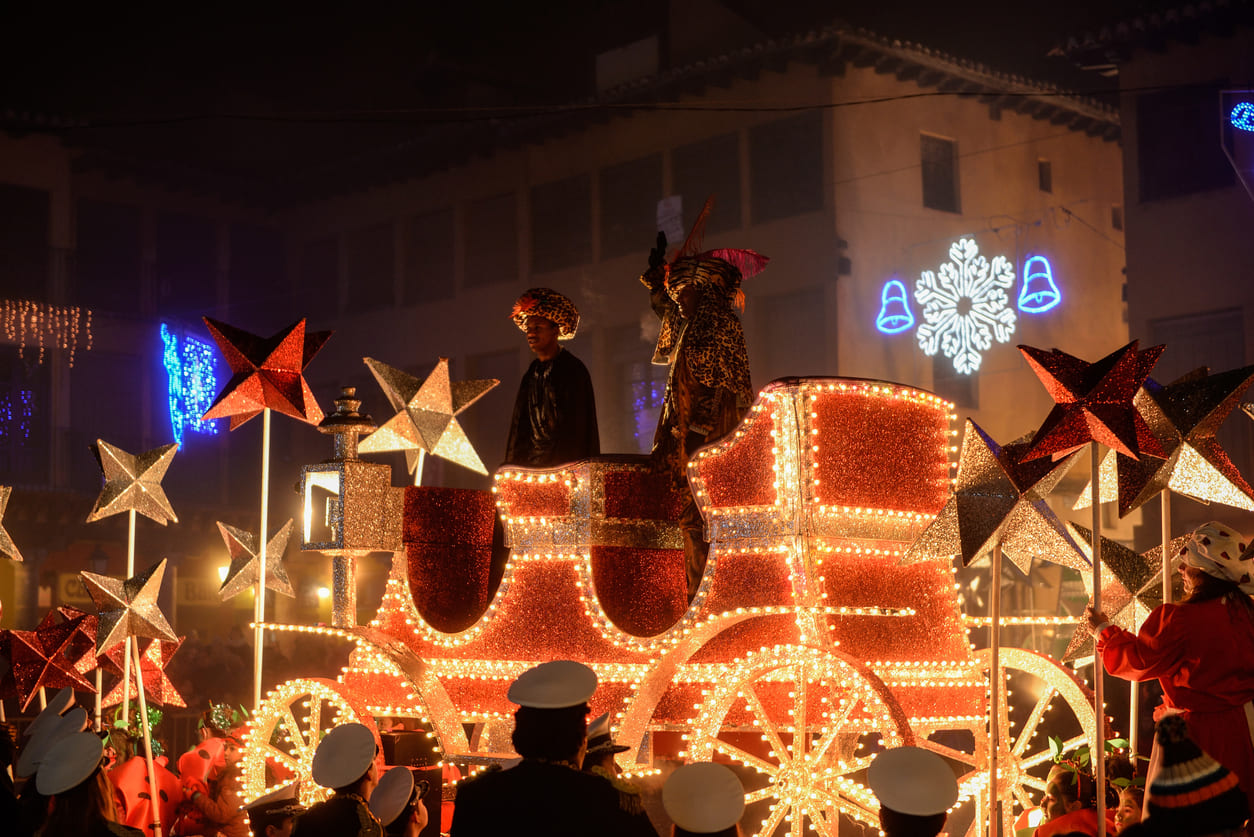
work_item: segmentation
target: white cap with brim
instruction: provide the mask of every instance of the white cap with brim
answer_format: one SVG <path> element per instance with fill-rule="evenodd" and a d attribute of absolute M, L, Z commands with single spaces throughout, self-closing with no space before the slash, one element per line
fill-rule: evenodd
<path fill-rule="evenodd" d="M 24 736 L 32 737 L 45 725 L 53 721 L 74 705 L 75 697 L 72 688 L 64 687 L 52 699 L 47 702 L 46 706 L 26 728 L 23 733 Z"/>
<path fill-rule="evenodd" d="M 83 731 L 87 728 L 89 721 L 86 711 L 80 707 L 74 707 L 62 716 L 55 716 L 55 720 L 44 724 L 38 732 L 30 738 L 20 757 L 16 766 L 16 775 L 23 778 L 34 775 L 46 759 L 51 748 L 64 738 Z"/>
<path fill-rule="evenodd" d="M 407 767 L 399 766 L 386 771 L 369 798 L 369 808 L 386 829 L 403 811 L 412 795 L 415 784 L 412 773 Z"/>
<path fill-rule="evenodd" d="M 366 773 L 376 756 L 377 746 L 374 734 L 364 725 L 357 722 L 334 727 L 320 743 L 313 758 L 311 771 L 314 781 L 324 787 L 333 789 L 350 785 Z"/>
<path fill-rule="evenodd" d="M 936 753 L 917 747 L 900 747 L 880 753 L 868 768 L 868 783 L 882 806 L 902 814 L 917 816 L 932 816 L 946 812 L 957 802 L 958 786 L 952 767 Z"/>
<path fill-rule="evenodd" d="M 508 690 L 508 700 L 521 706 L 539 709 L 560 709 L 588 703 L 597 687 L 597 677 L 594 671 L 586 665 L 568 660 L 556 660 L 540 664 L 526 671 L 517 678 Z"/>
<path fill-rule="evenodd" d="M 43 796 L 53 796 L 74 788 L 89 778 L 101 766 L 104 748 L 103 742 L 95 733 L 83 731 L 60 739 L 49 751 L 36 776 L 36 788 Z"/>
<path fill-rule="evenodd" d="M 699 834 L 713 834 L 732 827 L 740 820 L 745 808 L 744 790 L 739 778 L 725 765 L 707 762 L 701 762 L 681 766 L 666 780 L 662 792 L 663 807 L 675 825 L 689 832 Z"/>

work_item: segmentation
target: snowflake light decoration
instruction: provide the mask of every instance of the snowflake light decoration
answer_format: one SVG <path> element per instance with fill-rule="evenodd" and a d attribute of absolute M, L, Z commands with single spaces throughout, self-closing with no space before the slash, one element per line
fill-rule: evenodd
<path fill-rule="evenodd" d="M 994 337 L 1000 343 L 1007 342 L 1015 331 L 1016 317 L 1006 292 L 1015 282 L 1015 271 L 1012 263 L 1003 256 L 996 256 L 991 263 L 981 255 L 975 240 L 964 238 L 951 245 L 949 252 L 950 261 L 941 265 L 938 271 L 924 270 L 915 287 L 915 298 L 923 308 L 924 323 L 919 326 L 916 334 L 921 350 L 931 357 L 939 351 L 952 360 L 954 368 L 959 374 L 971 374 L 979 370 L 983 352 L 991 348 Z"/>

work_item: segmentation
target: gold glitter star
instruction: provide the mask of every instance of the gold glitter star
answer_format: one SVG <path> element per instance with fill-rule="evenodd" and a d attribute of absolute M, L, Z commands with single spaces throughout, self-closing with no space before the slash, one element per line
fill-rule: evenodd
<path fill-rule="evenodd" d="M 1075 459 L 1074 453 L 1055 463 L 1045 458 L 1023 461 L 1031 443 L 1022 440 L 1001 447 L 972 421 L 967 420 L 954 491 L 938 515 L 906 553 L 905 563 L 960 554 L 964 567 L 986 554 L 1000 541 L 1004 554 L 1026 575 L 1033 557 L 1080 569 L 1086 567 L 1078 546 L 1044 499 L 1065 474 Z"/>
<path fill-rule="evenodd" d="M 2 524 L 3 519 L 12 490 L 12 486 L 0 486 L 0 555 L 16 562 L 22 562 L 23 558 L 16 546 Z"/>
<path fill-rule="evenodd" d="M 166 564 L 165 558 L 140 575 L 124 580 L 85 571 L 79 574 L 98 611 L 98 622 L 96 647 L 98 653 L 131 636 L 145 637 L 177 642 L 177 637 L 161 612 L 157 602 Z"/>
<path fill-rule="evenodd" d="M 92 448 L 104 474 L 105 484 L 86 521 L 94 522 L 108 516 L 133 509 L 164 526 L 170 521 L 177 522 L 177 518 L 161 486 L 161 482 L 178 448 L 177 444 L 166 445 L 135 456 L 102 440 L 98 440 Z"/>
<path fill-rule="evenodd" d="M 1120 518 L 1124 517 L 1166 488 L 1205 503 L 1217 502 L 1247 510 L 1254 510 L 1254 491 L 1235 467 L 1217 440 L 1216 433 L 1254 379 L 1254 367 L 1246 367 L 1210 376 L 1206 367 L 1201 367 L 1165 386 L 1148 379 L 1133 401 L 1163 449 L 1166 458 L 1142 457 L 1139 461 L 1111 451 L 1103 460 L 1101 467 L 1101 498 L 1103 502 L 1118 499 Z M 1077 510 L 1088 505 L 1091 488 L 1086 488 L 1076 505 Z"/>
<path fill-rule="evenodd" d="M 259 559 L 258 538 L 254 533 L 242 530 L 218 521 L 217 525 L 229 551 L 231 562 L 227 575 L 219 591 L 220 597 L 225 601 L 254 586 L 258 579 Z M 291 598 L 295 595 L 288 576 L 281 562 L 292 532 L 293 522 L 290 518 L 269 541 L 266 548 L 266 587 Z"/>
<path fill-rule="evenodd" d="M 455 417 L 498 384 L 497 378 L 449 382 L 448 358 L 441 358 L 427 378 L 422 382 L 407 373 L 371 358 L 363 358 L 397 414 L 360 443 L 359 450 L 368 454 L 399 450 L 405 452 L 409 471 L 417 469 L 419 451 L 449 460 L 486 476 L 487 470 Z"/>
<path fill-rule="evenodd" d="M 1162 604 L 1162 551 L 1159 545 L 1139 555 L 1116 541 L 1101 537 L 1102 579 L 1101 607 L 1112 623 L 1134 633 L 1138 631 L 1152 610 Z M 1063 656 L 1064 663 L 1093 655 L 1093 641 L 1087 624 L 1080 622 Z M 1067 524 L 1091 562 L 1092 530 L 1074 524 Z M 1092 578 L 1090 573 L 1080 573 L 1089 596 L 1089 605 L 1093 603 Z M 1171 541 L 1168 551 L 1174 555 L 1182 548 L 1188 536 L 1182 536 Z"/>

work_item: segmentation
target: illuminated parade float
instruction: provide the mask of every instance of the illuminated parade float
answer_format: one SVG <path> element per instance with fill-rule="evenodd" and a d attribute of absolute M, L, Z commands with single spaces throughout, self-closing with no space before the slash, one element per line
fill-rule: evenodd
<path fill-rule="evenodd" d="M 687 602 L 682 547 L 671 495 L 643 457 L 604 457 L 547 470 L 505 468 L 496 474 L 494 492 L 389 485 L 389 468 L 355 459 L 355 442 L 337 441 L 338 459 L 304 469 L 305 546 L 333 556 L 335 627 L 269 626 L 341 636 L 356 646 L 339 680 L 296 679 L 268 694 L 256 714 L 246 761 L 248 795 L 266 791 L 266 761 L 305 775 L 321 730 L 346 721 L 398 715 L 420 719 L 447 762 L 470 767 L 508 760 L 513 706 L 504 697 L 511 680 L 538 661 L 568 657 L 592 665 L 601 681 L 591 711 L 611 713 L 619 742 L 632 748 L 618 758 L 628 771 L 650 768 L 654 759 L 725 760 L 743 768 L 754 833 L 809 826 L 821 834 L 836 834 L 839 815 L 875 825 L 878 807 L 864 780 L 870 759 L 885 748 L 910 743 L 932 748 L 960 766 L 963 797 L 980 811 L 989 797 L 989 653 L 972 651 L 949 558 L 902 563 L 907 550 L 945 505 L 951 486 L 952 405 L 932 395 L 896 384 L 817 377 L 776 381 L 764 389 L 738 432 L 701 452 L 690 465 L 690 479 L 707 523 L 712 551 L 696 598 Z M 1091 739 L 1095 720 L 1088 693 L 1070 670 L 1030 650 L 1005 648 L 999 657 L 1002 676 L 1036 700 L 994 713 L 1003 734 L 997 797 L 1031 807 L 1051 760 L 1043 720 L 1073 748 Z M 378 615 L 366 626 L 353 625 L 352 555 L 395 548 L 400 543 Z M 510 547 L 509 562 L 489 599 L 493 513 L 499 513 Z M 364 430 L 346 397 L 326 422 L 351 436 Z"/>
<path fill-rule="evenodd" d="M 923 746 L 946 758 L 959 778 L 960 798 L 951 823 L 966 823 L 966 834 L 1011 833 L 1022 814 L 1037 805 L 1054 758 L 1114 737 L 1114 727 L 1075 670 L 1031 649 L 1001 645 L 1001 626 L 1074 624 L 1075 619 L 1002 613 L 995 582 L 988 616 L 963 613 L 954 557 L 964 566 L 987 560 L 996 580 L 1004 558 L 1026 573 L 1035 560 L 1080 570 L 1095 609 L 1133 630 L 1171 593 L 1158 550 L 1139 555 L 1100 536 L 1099 501 L 1118 499 L 1121 514 L 1170 491 L 1251 509 L 1253 493 L 1214 438 L 1254 377 L 1254 367 L 1212 375 L 1203 369 L 1164 386 L 1147 377 L 1163 348 L 1130 344 L 1091 364 L 1057 350 L 1019 348 L 1056 403 L 1036 432 L 1003 446 L 969 420 L 960 441 L 951 402 L 907 386 L 858 378 L 784 378 L 765 386 L 737 430 L 688 462 L 688 481 L 703 517 L 711 550 L 699 586 L 689 600 L 678 498 L 647 456 L 607 455 L 547 469 L 501 468 L 490 491 L 421 486 L 423 457 L 432 454 L 487 474 L 456 418 L 497 381 L 451 381 L 445 360 L 423 382 L 371 358 L 364 359 L 397 413 L 377 428 L 349 386 L 324 418 L 302 373 L 329 335 L 305 332 L 303 320 L 265 340 L 218 322 L 209 325 L 235 375 L 203 414 L 238 425 L 263 414 L 261 527 L 267 538 L 220 523 L 232 559 L 219 595 L 256 590 L 256 634 L 310 634 L 352 649 L 338 678 L 297 677 L 258 697 L 247 731 L 242 777 L 249 800 L 297 778 L 307 803 L 327 792 L 309 779 L 313 752 L 328 729 L 355 720 L 383 732 L 382 719 L 402 718 L 421 731 L 454 796 L 457 777 L 512 760 L 510 682 L 538 662 L 567 658 L 590 665 L 599 677 L 591 713 L 608 713 L 620 744 L 619 765 L 646 786 L 670 764 L 711 759 L 732 765 L 746 786 L 745 833 L 834 835 L 850 826 L 878 826 L 878 804 L 867 783 L 867 768 L 881 751 L 903 745 Z M 100 694 L 104 659 L 123 677 L 106 702 L 146 701 L 182 705 L 162 670 L 180 642 L 156 605 L 165 562 L 121 579 L 83 572 L 98 613 L 60 608 L 35 630 L 2 634 L 22 711 L 46 688 L 69 688 Z M 331 558 L 331 625 L 262 622 L 264 589 L 292 595 L 281 559 L 293 522 L 271 533 L 266 521 L 270 411 L 316 425 L 333 442 L 332 458 L 302 468 L 301 548 Z M 106 481 L 89 520 L 128 511 L 131 556 L 136 512 L 163 523 L 177 520 L 159 484 L 176 446 L 131 455 L 101 440 L 97 450 Z M 1045 500 L 1085 448 L 1091 453 L 1091 529 L 1062 522 Z M 371 552 L 393 555 L 382 601 L 369 624 L 357 624 L 356 563 Z M 404 450 L 414 484 L 394 486 L 392 468 L 359 455 Z M 1077 632 L 1065 656 L 1072 661 L 1092 653 L 1086 632 Z M 997 328 L 973 308 L 966 332 Z M 0 527 L 0 550 L 16 561 L 21 554 Z M 920 344 L 949 345 L 920 327 Z M 904 302 L 904 288 L 892 287 L 884 304 Z"/>

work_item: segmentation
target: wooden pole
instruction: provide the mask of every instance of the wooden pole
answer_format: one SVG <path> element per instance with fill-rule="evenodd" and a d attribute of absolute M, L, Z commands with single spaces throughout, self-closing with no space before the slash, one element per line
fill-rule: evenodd
<path fill-rule="evenodd" d="M 1097 805 L 1098 837 L 1106 837 L 1105 766 L 1104 670 L 1101 657 L 1094 648 L 1094 709 L 1096 722 L 1095 741 L 1090 741 L 1090 756 L 1094 769 L 1094 777 L 1097 790 Z M 1093 610 L 1101 613 L 1101 531 L 1100 472 L 1100 450 L 1097 442 L 1090 443 L 1092 477 L 1091 482 L 1092 565 Z"/>

